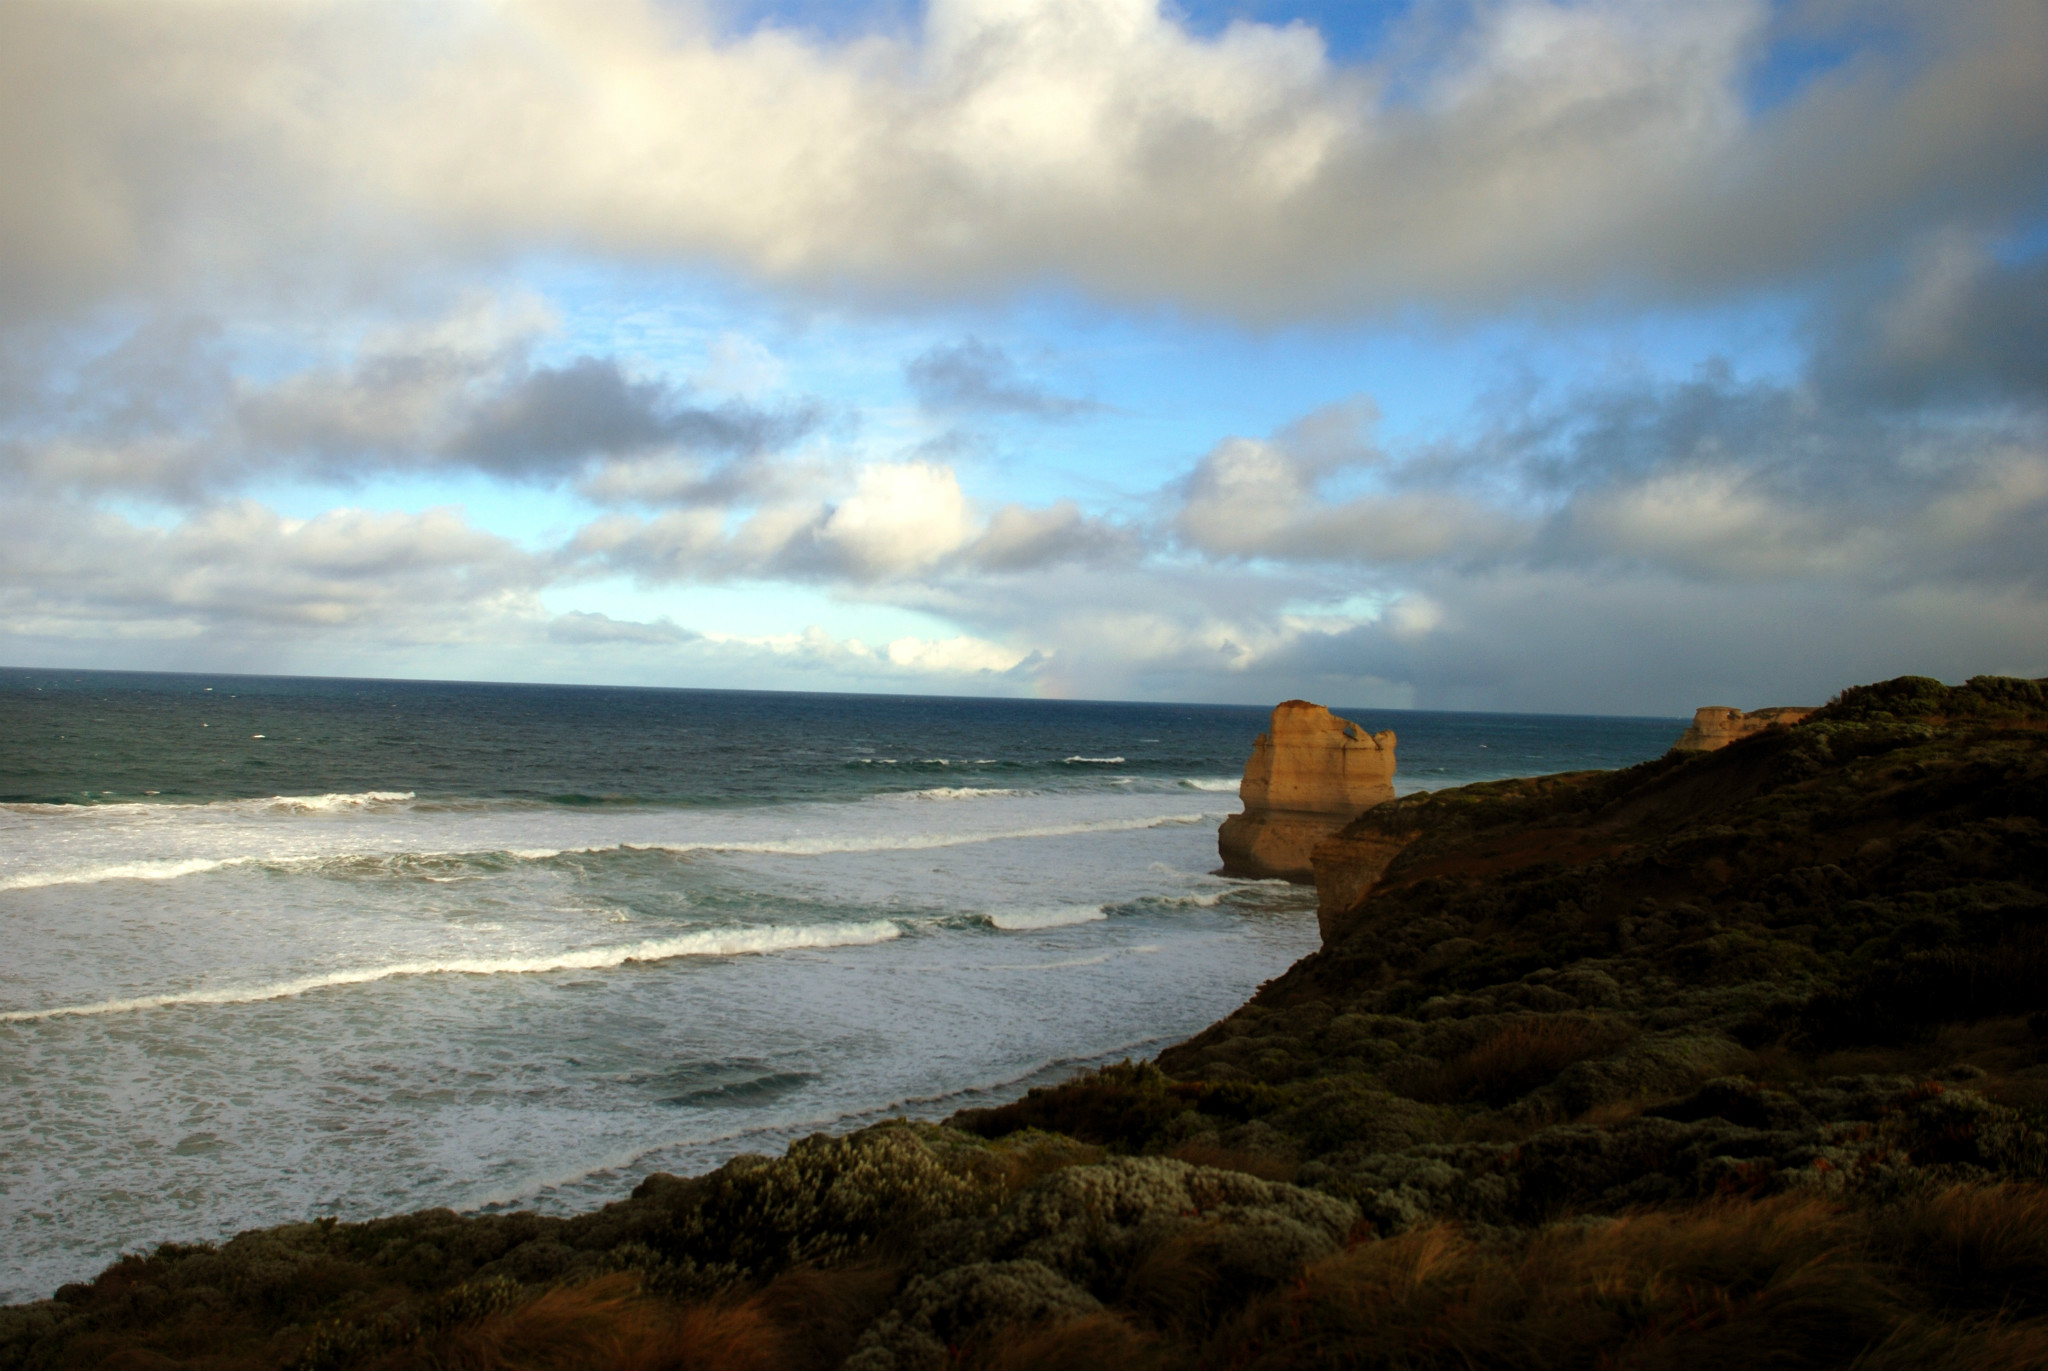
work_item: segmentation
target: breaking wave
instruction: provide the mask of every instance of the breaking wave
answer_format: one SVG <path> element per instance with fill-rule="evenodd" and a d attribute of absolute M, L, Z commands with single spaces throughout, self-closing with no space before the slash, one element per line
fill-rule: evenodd
<path fill-rule="evenodd" d="M 1109 916 L 1101 905 L 1077 905 L 1061 907 L 1007 910 L 992 912 L 986 915 L 988 922 L 998 929 L 1009 931 L 1025 931 L 1067 926 L 1103 920 Z"/>
<path fill-rule="evenodd" d="M 448 974 L 490 975 L 602 969 L 633 962 L 655 962 L 685 957 L 759 954 L 799 949 L 867 945 L 890 941 L 902 935 L 902 926 L 892 920 L 866 923 L 708 930 L 665 939 L 520 957 L 452 958 L 358 967 L 253 986 L 193 990 L 49 1008 L 0 1012 L 0 1022 L 25 1022 L 64 1017 L 95 1016 L 190 1005 L 240 1004 L 297 997 L 320 989 L 373 983 L 391 978 Z"/>
<path fill-rule="evenodd" d="M 342 812 L 414 801 L 415 792 L 374 790 L 357 793 L 332 793 L 315 796 L 275 796 L 261 803 L 271 808 L 303 813 Z"/>
<path fill-rule="evenodd" d="M 67 871 L 28 872 L 0 879 L 0 890 L 21 890 L 73 884 L 88 884 L 117 880 L 167 880 L 255 862 L 254 858 L 239 857 L 222 859 L 167 859 L 116 863 Z"/>

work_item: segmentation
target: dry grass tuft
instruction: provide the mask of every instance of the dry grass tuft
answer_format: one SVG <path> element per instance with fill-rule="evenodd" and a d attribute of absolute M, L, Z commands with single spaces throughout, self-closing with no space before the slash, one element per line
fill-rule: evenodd
<path fill-rule="evenodd" d="M 1862 1218 L 1814 1197 L 1784 1197 L 1759 1203 L 1729 1202 L 1583 1225 L 1557 1224 L 1515 1248 L 1484 1245 L 1446 1224 L 1359 1246 L 1310 1268 L 1296 1288 L 1258 1300 L 1209 1346 L 1208 1364 L 1241 1368 L 1307 1365 L 1554 1368 L 1600 1365 L 1652 1368 L 1708 1365 L 1843 1366 L 1867 1352 L 1875 1362 L 1904 1365 L 1913 1351 L 2002 1355 L 2040 1346 L 2048 1325 L 1928 1320 L 1912 1281 L 1871 1259 Z M 2043 1364 L 1993 1359 L 1970 1364 Z"/>
<path fill-rule="evenodd" d="M 2032 1317 L 2048 1316 L 2048 1189 L 2028 1185 L 1960 1186 L 1908 1197 L 1876 1217 L 1875 1246 L 1911 1271 L 1919 1283 L 1945 1305 Z"/>
<path fill-rule="evenodd" d="M 1065 1371 L 1069 1368 L 1114 1368 L 1118 1371 L 1144 1371 L 1186 1364 L 1169 1357 L 1169 1349 L 1160 1338 L 1107 1311 L 1039 1328 L 1015 1331 L 983 1347 L 965 1350 L 957 1359 L 957 1365 L 977 1371 Z"/>
<path fill-rule="evenodd" d="M 839 1365 L 851 1353 L 862 1331 L 887 1308 L 902 1283 L 902 1270 L 898 1266 L 869 1263 L 831 1270 L 800 1268 L 780 1275 L 747 1303 L 781 1333 L 785 1371 L 822 1371 Z"/>
<path fill-rule="evenodd" d="M 1507 1104 L 1555 1079 L 1565 1068 L 1577 1062 L 1608 1055 L 1637 1035 L 1635 1027 L 1621 1021 L 1562 1016 L 1532 1016 L 1509 1023 L 1492 1037 L 1456 1057 L 1429 1070 L 1417 1072 L 1399 1083 L 1404 1094 L 1419 1100 L 1438 1103 L 1475 1100 L 1496 1106 Z"/>
<path fill-rule="evenodd" d="M 553 1290 L 516 1307 L 427 1337 L 365 1364 L 371 1368 L 432 1366 L 453 1371 L 569 1371 L 573 1368 L 606 1367 L 621 1371 L 778 1371 L 792 1365 L 787 1338 L 757 1300 L 678 1307 L 642 1294 L 634 1274 L 623 1273 Z"/>

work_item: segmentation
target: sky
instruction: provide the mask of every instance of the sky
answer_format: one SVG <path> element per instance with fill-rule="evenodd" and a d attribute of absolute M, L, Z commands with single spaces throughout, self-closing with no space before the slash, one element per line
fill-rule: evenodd
<path fill-rule="evenodd" d="M 1847 684 L 1896 675 L 2048 674 L 2048 11 L 2038 0 L 1412 0 L 1376 4 L 1123 0 L 436 0 L 25 0 L 0 13 L 0 665 L 752 688 L 1638 714 L 1820 702 Z"/>

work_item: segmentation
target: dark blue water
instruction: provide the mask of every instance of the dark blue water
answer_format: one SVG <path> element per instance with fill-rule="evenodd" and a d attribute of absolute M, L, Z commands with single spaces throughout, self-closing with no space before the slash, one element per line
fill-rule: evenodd
<path fill-rule="evenodd" d="M 1099 783 L 1104 772 L 1151 778 L 1237 776 L 1269 711 L 1250 707 L 87 672 L 0 670 L 0 802 L 79 803 L 146 799 L 205 800 L 396 789 L 427 798 L 523 799 L 564 804 L 665 803 L 729 805 L 848 798 L 943 785 L 1059 785 Z M 1402 788 L 1434 788 L 1501 776 L 1623 766 L 1663 753 L 1684 726 L 1684 720 L 1347 709 L 1331 707 L 1372 731 L 1396 730 Z"/>

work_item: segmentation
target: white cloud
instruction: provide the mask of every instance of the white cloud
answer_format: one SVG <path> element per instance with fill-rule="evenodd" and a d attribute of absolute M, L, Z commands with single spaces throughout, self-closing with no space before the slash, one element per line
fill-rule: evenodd
<path fill-rule="evenodd" d="M 1526 541 L 1530 532 L 1527 521 L 1448 489 L 1396 490 L 1332 501 L 1320 495 L 1321 480 L 1357 462 L 1321 462 L 1291 446 L 1284 434 L 1273 441 L 1230 437 L 1211 450 L 1191 473 L 1176 519 L 1177 531 L 1185 542 L 1211 556 L 1394 565 L 1453 556 L 1482 559 Z"/>
<path fill-rule="evenodd" d="M 109 635 L 289 642 L 296 638 L 341 638 L 381 644 L 480 642 L 510 626 L 539 621 L 538 591 L 555 574 L 553 566 L 469 525 L 453 510 L 389 513 L 340 508 L 307 520 L 290 519 L 249 501 L 204 508 L 162 529 L 63 502 L 11 502 L 0 542 L 0 632 L 20 636 L 87 641 Z"/>
<path fill-rule="evenodd" d="M 795 661 L 808 668 L 825 669 L 849 680 L 870 680 L 903 677 L 972 679 L 1012 672 L 1022 666 L 1039 666 L 1046 654 L 1014 648 L 965 634 L 942 639 L 901 636 L 877 647 L 855 637 L 837 638 L 815 623 L 800 633 L 749 638 L 710 634 L 703 641 L 730 662 L 750 654 Z"/>
<path fill-rule="evenodd" d="M 933 0 L 919 35 L 824 44 L 772 26 L 732 37 L 655 0 L 540 0 L 447 9 L 132 0 L 129 4 L 15 5 L 0 11 L 0 176 L 10 188 L 0 232 L 13 309 L 44 309 L 132 289 L 282 288 L 313 263 L 334 281 L 373 280 L 390 262 L 539 247 L 725 262 L 766 278 L 829 290 L 981 293 L 1056 277 L 1113 300 L 1165 301 L 1259 319 L 1632 288 L 1660 293 L 1774 280 L 1877 248 L 1869 225 L 1995 219 L 2038 203 L 2048 151 L 2048 25 L 2028 2 L 1978 0 L 1891 14 L 1911 31 L 1912 64 L 1869 54 L 1763 117 L 1746 108 L 1745 83 L 1773 20 L 1764 1 L 1504 0 L 1432 42 L 1431 11 L 1390 44 L 1388 66 L 1333 67 L 1313 29 L 1234 23 L 1212 38 L 1195 37 L 1151 0 Z"/>
<path fill-rule="evenodd" d="M 838 504 L 818 528 L 818 542 L 836 551 L 859 576 L 870 577 L 899 575 L 928 568 L 964 545 L 973 534 L 973 515 L 952 469 L 934 462 L 872 463 L 860 469 L 853 493 Z"/>

